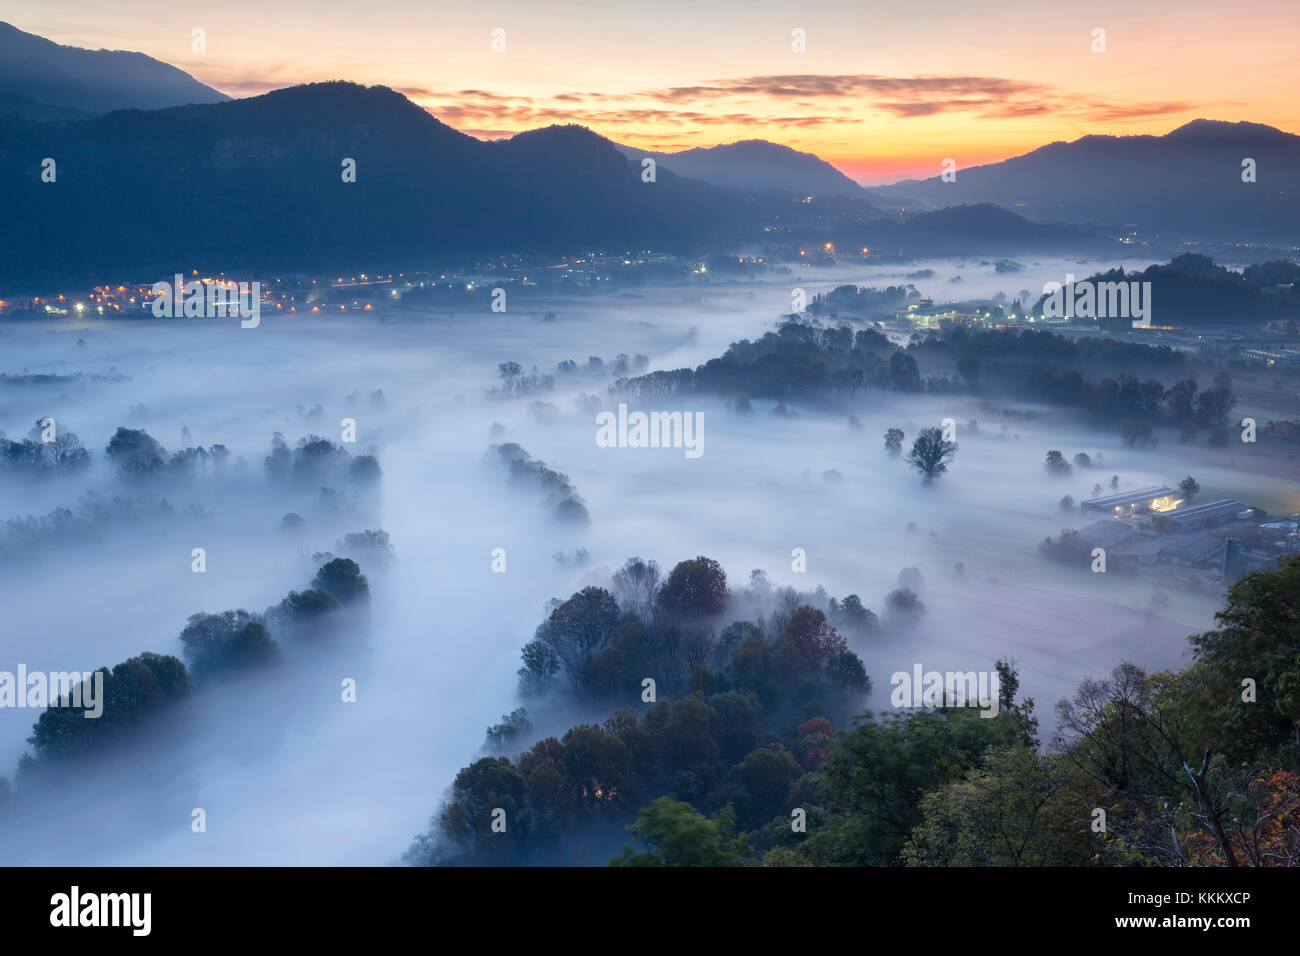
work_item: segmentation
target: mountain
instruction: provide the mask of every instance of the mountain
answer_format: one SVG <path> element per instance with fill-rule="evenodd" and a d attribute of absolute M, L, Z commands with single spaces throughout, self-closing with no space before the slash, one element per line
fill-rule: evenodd
<path fill-rule="evenodd" d="M 288 88 L 253 98 L 151 111 L 127 110 L 56 126 L 0 115 L 0 191 L 15 222 L 42 223 L 41 229 L 0 231 L 0 255 L 7 286 L 83 275 L 144 275 L 199 268 L 271 271 L 343 267 L 417 259 L 427 255 L 567 250 L 603 247 L 688 249 L 747 235 L 760 236 L 765 207 L 735 192 L 663 172 L 649 185 L 612 143 L 581 127 L 551 127 L 490 144 L 457 132 L 391 89 L 336 82 Z M 56 159 L 56 181 L 42 182 L 41 160 Z M 342 181 L 343 160 L 356 160 L 356 183 Z"/>
<path fill-rule="evenodd" d="M 747 140 L 713 147 L 690 149 L 673 153 L 657 153 L 625 146 L 617 148 L 639 165 L 645 156 L 655 159 L 657 167 L 669 169 L 675 174 L 749 192 L 777 191 L 799 196 L 840 196 L 865 199 L 862 187 L 819 157 L 764 140 Z"/>
<path fill-rule="evenodd" d="M 26 96 L 0 91 L 0 114 L 14 114 L 19 117 L 40 122 L 54 122 L 73 119 L 85 119 L 94 116 L 93 112 L 43 103 Z"/>
<path fill-rule="evenodd" d="M 54 125 L 0 114 L 0 187 L 11 222 L 40 224 L 40 228 L 0 230 L 0 292 L 49 291 L 55 282 L 116 278 L 137 280 L 191 270 L 266 273 L 428 267 L 431 262 L 510 254 L 645 250 L 694 255 L 755 248 L 793 257 L 808 246 L 879 247 L 891 255 L 1007 252 L 1085 245 L 1095 240 L 1078 230 L 1033 224 L 994 206 L 924 214 L 906 222 L 884 217 L 866 201 L 832 197 L 809 201 L 781 192 L 754 193 L 710 184 L 660 167 L 654 183 L 642 182 L 641 167 L 610 141 L 580 126 L 552 126 L 490 143 L 462 134 L 389 88 L 333 82 L 287 88 L 247 99 L 150 111 L 126 110 Z M 55 160 L 54 182 L 41 178 L 44 158 Z M 343 181 L 344 161 L 355 161 L 356 182 Z"/>
<path fill-rule="evenodd" d="M 940 178 L 906 181 L 868 191 L 869 195 L 915 197 L 928 204 L 994 203 L 1039 220 L 1097 223 L 1117 230 L 1159 233 L 1166 238 L 1288 240 L 1300 239 L 1300 137 L 1265 125 L 1245 122 L 1231 123 L 1198 119 L 1161 136 L 1088 135 L 1072 142 L 1057 142 L 999 163 L 957 170 L 956 181 L 944 183 Z M 1242 163 L 1245 158 L 1255 159 L 1257 182 L 1242 182 Z"/>
<path fill-rule="evenodd" d="M 181 70 L 137 52 L 100 50 L 96 51 L 60 45 L 0 21 L 0 111 L 26 100 L 48 107 L 91 113 L 103 113 L 118 109 L 157 109 L 192 103 L 210 103 L 228 100 L 228 96 L 203 84 Z M 43 118 L 29 107 L 20 111 L 29 118 Z M 67 114 L 54 113 L 52 118 L 67 119 Z"/>

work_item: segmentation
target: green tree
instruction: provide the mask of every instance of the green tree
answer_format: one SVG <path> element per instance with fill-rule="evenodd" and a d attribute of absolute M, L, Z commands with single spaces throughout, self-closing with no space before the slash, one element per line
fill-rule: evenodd
<path fill-rule="evenodd" d="M 601 587 L 589 586 L 578 592 L 554 609 L 548 619 L 536 631 L 536 640 L 549 647 L 562 665 L 573 689 L 579 691 L 587 690 L 589 681 L 589 668 L 596 655 L 605 648 L 620 624 L 621 614 L 616 600 L 610 592 Z"/>
<path fill-rule="evenodd" d="M 325 636 L 329 629 L 328 616 L 341 608 L 340 602 L 329 591 L 322 589 L 309 589 L 301 592 L 292 591 L 277 605 L 267 610 L 264 616 L 268 625 L 273 631 L 299 638 Z"/>
<path fill-rule="evenodd" d="M 733 834 L 734 815 L 724 810 L 706 818 L 689 804 L 664 796 L 639 812 L 636 822 L 626 827 L 642 850 L 629 846 L 610 861 L 610 866 L 671 866 L 728 867 L 741 866 L 749 852 L 746 839 Z"/>
<path fill-rule="evenodd" d="M 927 428 L 922 430 L 916 439 L 908 456 L 909 463 L 919 471 L 927 480 L 931 480 L 947 470 L 947 465 L 953 458 L 958 449 L 957 443 L 944 440 L 942 431 L 937 428 Z"/>
<path fill-rule="evenodd" d="M 1295 770 L 1300 763 L 1300 556 L 1287 556 L 1277 570 L 1248 574 L 1229 589 L 1225 608 L 1215 616 L 1219 628 L 1189 638 L 1195 658 L 1194 675 L 1202 682 L 1209 711 L 1208 727 L 1217 750 L 1250 760 L 1270 753 L 1284 760 L 1283 766 Z M 1254 695 L 1247 695 L 1244 681 L 1253 681 Z"/>
<path fill-rule="evenodd" d="M 199 613 L 190 616 L 187 625 L 180 634 L 180 640 L 185 649 L 185 655 L 196 678 L 203 678 L 222 671 L 237 671 L 253 669 L 279 661 L 280 649 L 270 634 L 261 616 L 241 609 L 214 614 Z"/>
<path fill-rule="evenodd" d="M 805 604 L 795 609 L 782 630 L 774 651 L 774 662 L 779 670 L 791 679 L 819 673 L 833 657 L 848 650 L 846 641 L 827 621 L 825 615 L 821 610 Z"/>
<path fill-rule="evenodd" d="M 915 827 L 901 854 L 903 861 L 912 866 L 1011 866 L 1082 865 L 1093 855 L 1088 839 L 1088 820 L 1068 791 L 1069 775 L 1053 759 L 1041 756 L 1031 747 L 1018 743 L 987 753 L 980 765 L 970 768 L 962 777 L 926 794 L 920 803 L 921 822 Z"/>
<path fill-rule="evenodd" d="M 361 573 L 359 565 L 350 558 L 334 558 L 321 566 L 311 583 L 312 587 L 329 592 L 343 605 L 355 603 L 362 604 L 369 602 L 370 594 L 367 578 Z"/>
<path fill-rule="evenodd" d="M 96 673 L 102 673 L 102 711 L 97 718 L 87 719 L 89 689 L 83 681 L 80 706 L 57 706 L 53 703 L 40 715 L 27 742 L 33 745 L 37 759 L 60 758 L 89 753 L 95 748 L 141 725 L 174 703 L 188 696 L 191 690 L 190 680 L 184 664 L 174 657 L 146 652 L 111 668 L 99 668 Z"/>
<path fill-rule="evenodd" d="M 884 866 L 896 863 L 914 828 L 922 822 L 921 801 L 925 794 L 961 777 L 969 769 L 977 765 L 989 748 L 1015 743 L 1020 725 L 1003 713 L 994 718 L 981 718 L 976 708 L 957 708 L 886 714 L 881 721 L 858 718 L 856 727 L 835 739 L 819 769 L 830 819 L 809 836 L 802 846 L 810 858 L 823 865 L 853 865 Z"/>
<path fill-rule="evenodd" d="M 686 617 L 703 617 L 715 615 L 725 609 L 729 596 L 725 573 L 717 561 L 703 556 L 680 562 L 673 568 L 658 594 L 658 602 L 661 609 L 671 615 Z"/>

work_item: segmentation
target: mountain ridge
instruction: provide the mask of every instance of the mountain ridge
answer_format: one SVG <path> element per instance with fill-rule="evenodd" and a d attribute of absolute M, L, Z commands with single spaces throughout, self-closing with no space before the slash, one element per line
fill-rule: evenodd
<path fill-rule="evenodd" d="M 227 95 L 204 84 L 178 68 L 138 52 L 121 50 L 93 50 L 59 44 L 0 20 L 0 92 L 33 100 L 46 106 L 101 114 L 117 109 L 156 109 L 196 102 L 218 102 L 231 100 Z"/>

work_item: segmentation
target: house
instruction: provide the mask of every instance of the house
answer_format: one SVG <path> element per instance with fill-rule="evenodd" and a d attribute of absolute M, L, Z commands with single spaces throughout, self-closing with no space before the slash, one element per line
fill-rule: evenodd
<path fill-rule="evenodd" d="M 1246 507 L 1242 502 L 1235 500 L 1220 499 L 1185 508 L 1181 508 L 1167 514 L 1170 533 L 1181 534 L 1199 530 L 1235 520 Z"/>
<path fill-rule="evenodd" d="M 1080 503 L 1081 510 L 1119 515 L 1151 510 L 1164 511 L 1173 507 L 1177 492 L 1165 486 L 1154 486 L 1133 491 L 1085 500 Z"/>
<path fill-rule="evenodd" d="M 1109 549 L 1131 538 L 1134 534 L 1134 529 L 1126 523 L 1112 519 L 1107 519 L 1090 524 L 1076 530 L 1074 540 L 1080 546 L 1090 551 L 1095 548 Z"/>

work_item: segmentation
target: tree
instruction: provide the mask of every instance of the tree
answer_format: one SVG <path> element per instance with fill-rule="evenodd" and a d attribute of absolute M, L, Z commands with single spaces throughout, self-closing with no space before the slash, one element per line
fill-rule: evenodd
<path fill-rule="evenodd" d="M 458 772 L 452 786 L 452 799 L 442 810 L 439 816 L 440 829 L 443 836 L 472 860 L 481 855 L 499 862 L 509 859 L 525 835 L 523 815 L 526 788 L 524 778 L 507 757 L 485 757 Z M 498 833 L 491 832 L 494 810 L 505 810 L 506 830 Z"/>
<path fill-rule="evenodd" d="M 342 606 L 332 593 L 323 589 L 309 589 L 301 592 L 292 591 L 277 605 L 267 610 L 264 616 L 267 623 L 273 630 L 297 637 L 320 637 L 327 629 L 327 617 Z"/>
<path fill-rule="evenodd" d="M 575 783 L 577 803 L 588 810 L 619 807 L 624 801 L 632 768 L 631 756 L 625 744 L 619 737 L 593 725 L 581 725 L 568 730 L 561 741 L 563 748 L 561 763 L 566 776 Z"/>
<path fill-rule="evenodd" d="M 1229 589 L 1225 608 L 1216 615 L 1218 628 L 1190 638 L 1196 661 L 1195 672 L 1204 683 L 1205 699 L 1213 704 L 1208 722 L 1217 749 L 1247 760 L 1255 754 L 1279 754 L 1293 767 L 1300 758 L 1300 614 L 1300 556 L 1284 557 L 1277 570 L 1248 574 Z M 1258 700 L 1243 701 L 1242 680 L 1248 677 L 1255 682 Z"/>
<path fill-rule="evenodd" d="M 1199 485 L 1193 477 L 1189 475 L 1178 484 L 1178 489 L 1186 499 L 1190 500 L 1201 490 Z"/>
<path fill-rule="evenodd" d="M 280 660 L 280 650 L 260 616 L 241 609 L 214 614 L 199 613 L 190 616 L 179 638 L 185 649 L 185 655 L 196 678 L 206 677 L 222 671 L 240 671 L 258 668 Z"/>
<path fill-rule="evenodd" d="M 1075 455 L 1073 460 L 1076 465 L 1080 467 L 1089 467 L 1091 464 L 1091 457 L 1086 453 L 1080 452 Z"/>
<path fill-rule="evenodd" d="M 293 480 L 301 486 L 310 488 L 328 480 L 335 467 L 347 462 L 349 455 L 345 449 L 328 440 L 315 435 L 309 435 L 299 440 L 293 454 L 291 473 Z"/>
<path fill-rule="evenodd" d="M 1212 427 L 1224 424 L 1228 414 L 1236 404 L 1237 400 L 1229 387 L 1216 387 L 1202 391 L 1197 400 L 1197 417 L 1202 424 Z"/>
<path fill-rule="evenodd" d="M 644 849 L 638 850 L 629 846 L 610 861 L 610 866 L 689 866 L 730 867 L 742 865 L 742 860 L 749 852 L 747 839 L 733 835 L 734 814 L 723 810 L 708 819 L 688 804 L 664 795 L 639 812 L 636 822 L 628 826 L 627 830 Z"/>
<path fill-rule="evenodd" d="M 661 570 L 653 559 L 648 562 L 636 557 L 630 559 L 613 575 L 612 584 L 613 590 L 623 610 L 644 620 L 648 620 L 653 611 L 661 579 Z"/>
<path fill-rule="evenodd" d="M 520 681 L 520 694 L 525 697 L 538 696 L 548 690 L 552 679 L 560 668 L 560 661 L 554 649 L 543 640 L 533 640 L 524 645 L 521 654 L 524 666 L 517 671 Z"/>
<path fill-rule="evenodd" d="M 282 518 L 279 527 L 279 531 L 285 535 L 294 536 L 300 536 L 305 529 L 306 524 L 304 519 L 297 513 L 290 512 L 285 514 Z"/>
<path fill-rule="evenodd" d="M 1067 789 L 1069 777 L 1053 758 L 1039 756 L 1031 747 L 1019 743 L 1003 749 L 991 751 L 979 766 L 971 767 L 962 778 L 927 793 L 920 803 L 921 821 L 902 850 L 902 859 L 911 866 L 1011 866 L 1080 865 L 1092 856 L 1085 829 L 1077 824 L 1078 811 Z"/>
<path fill-rule="evenodd" d="M 927 480 L 931 480 L 947 470 L 947 463 L 951 461 L 958 449 L 957 443 L 944 440 L 942 431 L 937 428 L 926 428 L 920 432 L 908 456 L 908 460 Z"/>
<path fill-rule="evenodd" d="M 172 704 L 188 696 L 191 691 L 190 678 L 183 663 L 175 657 L 146 652 L 111 668 L 99 668 L 96 673 L 102 673 L 102 710 L 97 718 L 87 719 L 87 689 L 83 683 L 80 706 L 56 706 L 53 702 L 39 717 L 27 742 L 33 746 L 37 760 L 71 757 L 89 753 L 95 748 L 137 728 Z"/>
<path fill-rule="evenodd" d="M 517 708 L 508 715 L 503 715 L 501 723 L 487 727 L 486 738 L 487 745 L 491 747 L 500 748 L 512 743 L 515 739 L 531 732 L 532 724 L 525 708 Z"/>
<path fill-rule="evenodd" d="M 1072 510 L 1075 504 L 1075 502 L 1072 496 L 1067 494 L 1059 500 L 1059 505 L 1062 510 Z"/>
<path fill-rule="evenodd" d="M 1158 440 L 1153 436 L 1151 425 L 1143 421 L 1128 419 L 1121 424 L 1121 442 L 1127 447 L 1143 447 L 1154 446 Z"/>
<path fill-rule="evenodd" d="M 1020 723 L 1001 719 L 983 719 L 976 708 L 959 707 L 942 710 L 890 713 L 878 721 L 867 715 L 830 744 L 828 757 L 820 766 L 829 818 L 803 841 L 802 852 L 821 865 L 893 866 L 916 826 L 922 823 L 921 799 L 926 793 L 962 776 L 966 770 L 978 764 L 990 747 L 1005 747 L 1017 741 Z"/>
<path fill-rule="evenodd" d="M 558 606 L 536 632 L 536 639 L 549 647 L 562 665 L 574 690 L 584 690 L 589 680 L 588 669 L 593 659 L 608 643 L 619 625 L 621 617 L 617 602 L 610 592 L 602 588 L 590 586 L 583 589 Z M 544 670 L 550 665 L 543 656 L 540 660 Z"/>
<path fill-rule="evenodd" d="M 1188 704 L 1200 695 L 1190 674 L 1148 673 L 1129 662 L 1117 666 L 1107 679 L 1084 678 L 1073 698 L 1057 703 L 1058 732 L 1054 745 L 1083 789 L 1080 804 L 1108 808 L 1105 844 L 1119 862 L 1155 862 L 1171 865 L 1183 862 L 1170 836 L 1175 828 L 1175 809 L 1198 792 L 1189 763 L 1201 764 L 1199 754 L 1203 745 L 1193 707 Z"/>
<path fill-rule="evenodd" d="M 760 825 L 786 810 L 786 799 L 792 785 L 803 773 L 801 765 L 781 743 L 772 743 L 752 751 L 732 769 L 732 779 L 742 788 L 743 798 L 739 801 L 742 823 L 747 828 Z"/>
<path fill-rule="evenodd" d="M 724 610 L 729 599 L 725 573 L 717 561 L 703 556 L 680 562 L 673 568 L 658 595 L 658 603 L 661 609 L 671 615 L 696 618 L 712 616 Z"/>
<path fill-rule="evenodd" d="M 334 558 L 321 566 L 311 583 L 313 588 L 325 590 L 331 594 L 343 605 L 355 603 L 363 604 L 368 602 L 370 598 L 368 582 L 355 561 L 347 558 Z"/>
<path fill-rule="evenodd" d="M 1183 839 L 1182 847 L 1193 866 L 1229 866 L 1229 856 L 1251 866 L 1300 866 L 1300 779 L 1294 771 L 1268 770 L 1256 772 L 1248 781 L 1245 794 L 1232 801 L 1229 812 L 1222 821 L 1224 843 L 1220 843 L 1215 836 L 1202 830 L 1193 831 Z"/>
<path fill-rule="evenodd" d="M 921 614 L 925 613 L 925 608 L 921 600 L 913 591 L 905 587 L 894 590 L 887 595 L 885 601 L 886 618 L 907 623 L 915 622 Z"/>
<path fill-rule="evenodd" d="M 44 460 L 57 472 L 73 472 L 83 470 L 91 465 L 89 453 L 82 445 L 77 435 L 72 431 L 57 427 L 53 442 L 41 442 Z M 32 435 L 38 442 L 44 430 L 38 420 L 36 427 L 32 429 Z"/>
<path fill-rule="evenodd" d="M 832 655 L 825 665 L 824 673 L 831 686 L 842 693 L 853 694 L 859 693 L 870 694 L 872 683 L 860 658 L 851 651 L 845 649 Z"/>
<path fill-rule="evenodd" d="M 498 373 L 503 382 L 503 389 L 507 395 L 515 391 L 516 387 L 523 372 L 523 368 L 518 362 L 509 361 L 498 364 Z"/>
<path fill-rule="evenodd" d="M 107 457 L 115 463 L 123 474 L 138 477 L 158 472 L 165 467 L 167 456 L 165 449 L 145 431 L 119 427 L 106 448 Z"/>
<path fill-rule="evenodd" d="M 359 487 L 372 488 L 378 485 L 382 477 L 382 471 L 376 458 L 371 455 L 362 455 L 352 461 L 349 471 L 351 481 Z"/>
<path fill-rule="evenodd" d="M 901 429 L 890 427 L 885 434 L 885 449 L 892 455 L 897 455 L 901 453 L 901 444 L 904 437 L 904 433 Z"/>
<path fill-rule="evenodd" d="M 874 633 L 878 627 L 878 621 L 875 613 L 863 605 L 858 595 L 850 594 L 838 603 L 833 598 L 830 603 L 830 616 L 835 626 L 862 633 Z"/>
<path fill-rule="evenodd" d="M 1045 466 L 1051 471 L 1060 474 L 1068 473 L 1071 469 L 1070 464 L 1059 450 L 1048 450 L 1046 457 Z"/>
<path fill-rule="evenodd" d="M 820 610 L 805 604 L 797 608 L 786 623 L 778 639 L 774 652 L 774 664 L 790 678 L 821 672 L 834 655 L 848 650 L 846 641 L 826 620 L 825 614 Z"/>

